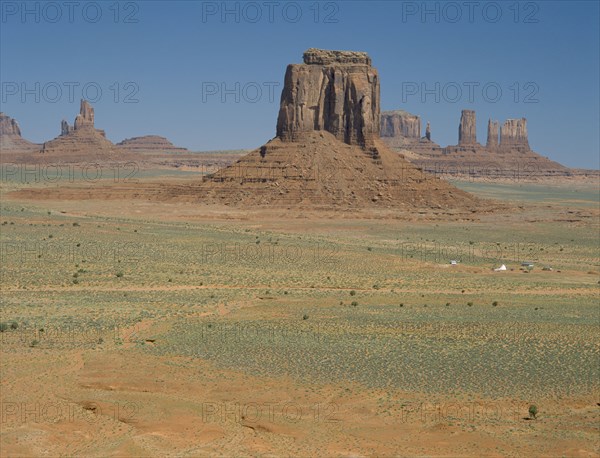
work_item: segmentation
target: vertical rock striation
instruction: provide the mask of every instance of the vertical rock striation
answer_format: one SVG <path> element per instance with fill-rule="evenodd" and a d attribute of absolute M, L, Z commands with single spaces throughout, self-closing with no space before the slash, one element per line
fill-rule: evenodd
<path fill-rule="evenodd" d="M 402 137 L 406 139 L 413 139 L 418 140 L 421 135 L 421 121 L 419 116 L 411 114 L 402 110 L 397 110 L 381 113 L 381 137 Z"/>
<path fill-rule="evenodd" d="M 504 150 L 509 149 L 513 149 L 529 151 L 530 149 L 528 141 L 527 121 L 524 117 L 520 119 L 507 119 L 502 126 L 500 134 L 500 148 Z"/>
<path fill-rule="evenodd" d="M 491 149 L 495 149 L 498 147 L 499 131 L 499 121 L 493 121 L 489 118 L 488 123 L 487 139 L 486 148 Z"/>
<path fill-rule="evenodd" d="M 477 143 L 476 138 L 476 118 L 475 111 L 471 110 L 462 110 L 460 123 L 459 126 L 459 140 L 458 144 L 461 146 L 466 145 L 474 145 Z"/>
<path fill-rule="evenodd" d="M 366 53 L 347 51 L 327 51 L 312 48 L 304 52 L 304 64 L 290 64 L 287 68 L 277 124 L 277 136 L 284 141 L 298 141 L 307 133 L 314 131 L 328 131 L 339 140 L 350 145 L 369 147 L 373 145 L 374 139 L 379 138 L 380 120 L 379 77 L 376 69 L 371 66 L 371 60 Z"/>

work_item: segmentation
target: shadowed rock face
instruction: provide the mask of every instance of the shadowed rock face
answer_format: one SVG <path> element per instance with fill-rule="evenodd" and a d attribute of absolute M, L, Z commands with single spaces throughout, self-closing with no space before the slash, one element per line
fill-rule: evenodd
<path fill-rule="evenodd" d="M 476 138 L 476 120 L 475 111 L 471 110 L 462 110 L 461 119 L 459 127 L 459 145 L 473 145 L 477 143 Z"/>
<path fill-rule="evenodd" d="M 284 141 L 297 141 L 311 131 L 328 131 L 345 144 L 367 147 L 372 146 L 380 131 L 380 113 L 379 80 L 377 70 L 371 67 L 371 60 L 366 53 L 346 51 L 330 51 L 310 49 L 304 53 L 304 64 L 292 64 L 287 67 L 277 126 L 277 136 Z"/>
<path fill-rule="evenodd" d="M 528 141 L 527 121 L 524 117 L 520 119 L 509 119 L 505 121 L 501 129 L 500 136 L 500 149 L 511 149 L 528 150 L 530 149 Z"/>

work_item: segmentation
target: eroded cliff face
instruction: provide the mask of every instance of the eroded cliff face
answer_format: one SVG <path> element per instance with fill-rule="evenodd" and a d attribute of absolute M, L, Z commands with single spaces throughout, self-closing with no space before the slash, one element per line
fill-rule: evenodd
<path fill-rule="evenodd" d="M 491 149 L 495 149 L 498 147 L 499 131 L 499 121 L 493 121 L 489 118 L 488 123 L 487 139 L 486 148 Z"/>
<path fill-rule="evenodd" d="M 413 139 L 418 140 L 421 136 L 421 121 L 420 117 L 401 110 L 380 113 L 381 115 L 381 137 L 396 137 L 400 136 L 406 139 Z"/>
<path fill-rule="evenodd" d="M 476 138 L 476 118 L 475 111 L 471 110 L 462 110 L 460 123 L 459 126 L 459 145 L 474 145 L 477 143 Z"/>
<path fill-rule="evenodd" d="M 500 149 L 517 149 L 529 151 L 530 149 L 528 140 L 527 121 L 524 117 L 520 119 L 507 119 L 502 126 L 500 133 Z"/>
<path fill-rule="evenodd" d="M 298 141 L 311 131 L 328 131 L 345 144 L 371 147 L 375 139 L 379 138 L 380 128 L 380 113 L 379 80 L 377 70 L 371 66 L 371 60 L 366 53 L 346 51 L 330 51 L 310 49 L 304 53 L 304 64 L 290 64 L 287 68 L 277 124 L 277 137 L 284 141 Z"/>

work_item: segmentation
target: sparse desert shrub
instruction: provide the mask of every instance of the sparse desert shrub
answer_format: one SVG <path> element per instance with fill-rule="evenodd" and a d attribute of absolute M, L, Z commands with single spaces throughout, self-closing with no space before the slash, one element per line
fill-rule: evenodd
<path fill-rule="evenodd" d="M 34 340 L 30 343 L 30 347 L 36 347 L 39 343 L 39 341 L 38 340 Z"/>
<path fill-rule="evenodd" d="M 404 303 L 400 303 L 399 306 L 402 307 L 404 306 Z"/>
<path fill-rule="evenodd" d="M 9 325 L 8 324 L 3 322 L 4 323 L 0 323 L 0 332 L 2 332 L 6 331 L 9 327 Z"/>
<path fill-rule="evenodd" d="M 12 323 L 11 321 L 10 328 L 14 330 L 18 329 L 18 323 L 13 321 Z"/>
<path fill-rule="evenodd" d="M 356 294 L 356 291 L 352 290 L 351 292 L 350 290 L 350 295 L 353 296 L 357 295 Z"/>
<path fill-rule="evenodd" d="M 303 315 L 303 320 L 306 320 L 310 317 L 306 314 Z"/>
<path fill-rule="evenodd" d="M 124 275 L 122 271 L 120 271 L 116 273 L 116 277 L 119 278 L 123 277 L 123 275 Z"/>
<path fill-rule="evenodd" d="M 492 305 L 494 306 L 494 307 L 499 305 L 499 302 L 497 301 L 493 301 Z"/>
<path fill-rule="evenodd" d="M 444 305 L 446 305 L 446 307 L 450 306 L 450 303 L 448 302 Z"/>
<path fill-rule="evenodd" d="M 536 405 L 530 405 L 529 410 L 528 410 L 530 418 L 535 419 L 537 418 L 538 409 Z"/>
<path fill-rule="evenodd" d="M 473 302 L 469 302 L 466 304 L 470 307 L 473 306 Z"/>
<path fill-rule="evenodd" d="M 356 301 L 352 301 L 351 305 L 356 307 L 358 304 L 358 302 Z"/>

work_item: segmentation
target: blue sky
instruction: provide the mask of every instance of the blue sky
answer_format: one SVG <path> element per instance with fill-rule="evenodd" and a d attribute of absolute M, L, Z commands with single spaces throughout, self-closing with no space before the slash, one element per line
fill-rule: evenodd
<path fill-rule="evenodd" d="M 71 10 L 62 2 L 28 2 L 24 11 L 22 2 L 1 1 L 0 48 L 1 110 L 19 121 L 24 137 L 38 143 L 58 135 L 63 117 L 73 122 L 84 87 L 96 110 L 96 125 L 116 142 L 128 137 L 150 134 L 164 135 L 176 144 L 195 150 L 254 148 L 273 138 L 286 64 L 301 62 L 303 51 L 311 47 L 368 51 L 380 73 L 382 109 L 405 109 L 431 122 L 433 139 L 442 145 L 455 144 L 461 108 L 476 109 L 478 139 L 485 143 L 487 119 L 528 118 L 529 141 L 535 151 L 572 167 L 599 168 L 599 84 L 599 1 L 471 2 L 471 12 L 464 2 L 380 2 L 376 1 L 300 2 L 227 2 L 225 6 L 232 12 L 223 16 L 223 2 L 81 2 Z M 230 90 L 222 101 L 221 88 Z"/>

